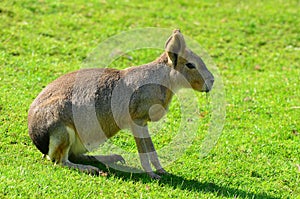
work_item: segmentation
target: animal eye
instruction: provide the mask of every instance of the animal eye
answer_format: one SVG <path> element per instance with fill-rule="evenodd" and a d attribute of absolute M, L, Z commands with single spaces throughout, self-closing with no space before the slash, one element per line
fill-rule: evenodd
<path fill-rule="evenodd" d="M 196 68 L 195 64 L 191 63 L 187 63 L 186 66 L 190 69 L 195 69 Z"/>

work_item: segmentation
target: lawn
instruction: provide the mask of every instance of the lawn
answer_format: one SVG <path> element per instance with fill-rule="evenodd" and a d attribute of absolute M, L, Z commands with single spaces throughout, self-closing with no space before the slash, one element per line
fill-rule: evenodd
<path fill-rule="evenodd" d="M 0 2 L 0 198 L 268 198 L 300 198 L 300 57 L 300 2 L 296 0 L 250 1 L 135 1 L 87 1 L 81 0 L 71 1 L 29 0 L 11 1 L 5 0 Z M 96 177 L 58 166 L 54 166 L 50 161 L 45 160 L 29 138 L 27 127 L 27 112 L 32 101 L 45 86 L 59 76 L 82 67 L 82 63 L 93 50 L 102 42 L 113 36 L 124 32 L 147 27 L 165 28 L 171 31 L 176 28 L 180 28 L 183 34 L 196 41 L 211 56 L 222 78 L 226 95 L 226 119 L 222 133 L 213 149 L 204 157 L 200 157 L 201 146 L 209 125 L 211 113 L 210 98 L 198 93 L 200 120 L 193 141 L 180 156 L 164 168 L 171 174 L 158 181 L 149 179 L 145 174 L 128 173 L 103 167 L 108 173 L 107 177 Z M 162 129 L 155 132 L 155 122 L 152 133 L 155 146 L 159 149 L 170 143 L 179 124 L 181 112 L 176 98 L 170 107 L 170 112 Z M 109 66 L 122 68 L 145 63 L 155 59 L 162 51 L 158 49 L 141 49 L 122 56 Z M 124 132 L 109 141 L 125 151 L 136 151 L 133 139 L 128 132 Z"/>

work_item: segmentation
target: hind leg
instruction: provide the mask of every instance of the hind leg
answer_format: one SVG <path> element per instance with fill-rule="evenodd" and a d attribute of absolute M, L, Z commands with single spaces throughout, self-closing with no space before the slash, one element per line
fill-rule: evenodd
<path fill-rule="evenodd" d="M 78 162 L 86 162 L 96 164 L 100 162 L 101 163 L 107 165 L 120 162 L 123 164 L 125 163 L 125 162 L 124 158 L 120 155 L 115 154 L 109 155 L 99 155 L 95 156 L 87 155 L 76 155 L 72 154 L 69 158 L 71 161 Z"/>
<path fill-rule="evenodd" d="M 103 174 L 103 173 L 99 168 L 92 166 L 88 165 L 76 164 L 70 161 L 69 158 L 69 152 L 72 145 L 74 144 L 75 140 L 75 133 L 73 129 L 62 125 L 58 127 L 50 134 L 49 152 L 48 155 L 52 161 L 56 164 L 60 164 L 64 166 L 66 166 L 70 168 L 79 170 L 86 173 L 96 175 Z"/>

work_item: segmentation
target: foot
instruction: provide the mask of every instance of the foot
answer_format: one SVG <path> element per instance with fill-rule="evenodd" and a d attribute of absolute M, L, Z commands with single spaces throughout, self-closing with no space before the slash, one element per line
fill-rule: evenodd
<path fill-rule="evenodd" d="M 153 172 L 147 172 L 147 175 L 152 179 L 156 180 L 160 180 L 161 178 L 162 177 L 158 175 Z"/>
<path fill-rule="evenodd" d="M 73 155 L 69 157 L 70 160 L 74 162 L 86 162 L 94 164 L 96 164 L 100 162 L 104 164 L 107 164 L 121 162 L 123 165 L 125 162 L 125 161 L 123 157 L 119 155 L 115 154 L 111 155 L 101 155 L 97 156 L 81 155 Z"/>
<path fill-rule="evenodd" d="M 65 166 L 66 166 L 73 169 L 76 169 L 82 172 L 93 175 L 97 176 L 101 175 L 99 176 L 107 176 L 107 173 L 104 172 L 98 168 L 93 166 L 89 165 L 76 164 L 69 161 L 67 161 L 62 163 L 64 167 Z"/>
<path fill-rule="evenodd" d="M 158 169 L 155 171 L 159 174 L 165 175 L 169 174 L 165 169 L 161 168 L 162 169 Z"/>

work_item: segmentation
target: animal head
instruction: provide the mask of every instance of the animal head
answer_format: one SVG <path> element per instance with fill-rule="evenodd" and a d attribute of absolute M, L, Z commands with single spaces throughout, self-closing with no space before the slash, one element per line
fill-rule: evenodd
<path fill-rule="evenodd" d="M 209 92 L 212 88 L 214 80 L 214 76 L 212 74 L 208 69 L 200 57 L 187 48 L 185 40 L 183 36 L 179 30 L 174 30 L 173 33 L 167 41 L 165 45 L 165 50 L 168 57 L 168 62 L 171 67 L 180 73 L 193 89 L 198 91 L 205 92 Z M 180 82 L 177 83 L 180 84 Z"/>

